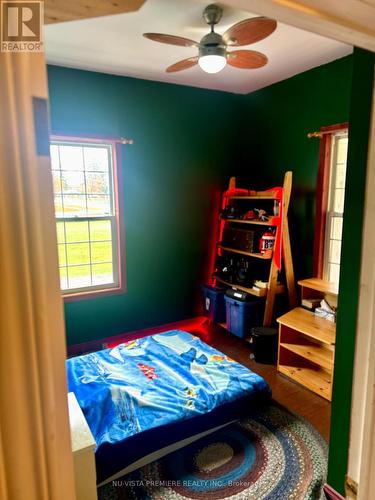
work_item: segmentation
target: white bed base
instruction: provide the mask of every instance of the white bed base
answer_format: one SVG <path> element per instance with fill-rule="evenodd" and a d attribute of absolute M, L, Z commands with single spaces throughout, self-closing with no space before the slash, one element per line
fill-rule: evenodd
<path fill-rule="evenodd" d="M 95 463 L 95 453 L 96 443 L 74 393 L 70 392 L 68 395 L 69 416 L 73 457 L 76 496 L 76 500 L 97 500 L 96 472 Z"/>

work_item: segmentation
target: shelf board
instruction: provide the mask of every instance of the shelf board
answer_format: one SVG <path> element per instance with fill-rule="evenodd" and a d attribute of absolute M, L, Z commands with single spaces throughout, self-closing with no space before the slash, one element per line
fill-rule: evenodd
<path fill-rule="evenodd" d="M 243 196 L 230 196 L 230 199 L 241 199 L 245 200 L 262 199 L 272 199 L 270 200 L 279 199 L 276 196 L 274 191 L 258 191 L 255 195 Z"/>
<path fill-rule="evenodd" d="M 335 295 L 338 295 L 338 285 L 334 283 L 324 280 L 317 278 L 311 278 L 298 281 L 298 284 L 303 287 L 318 291 L 324 293 Z"/>
<path fill-rule="evenodd" d="M 241 285 L 230 283 L 224 280 L 217 276 L 215 276 L 216 280 L 225 285 L 236 288 L 237 289 L 258 297 L 263 297 L 267 295 L 268 288 L 261 288 L 257 289 L 245 287 Z M 276 288 L 276 292 L 277 294 L 285 292 L 284 291 L 284 285 L 278 285 Z"/>
<path fill-rule="evenodd" d="M 302 357 L 326 369 L 332 372 L 334 363 L 334 351 L 326 347 L 312 344 L 301 344 L 279 342 L 281 347 Z"/>
<path fill-rule="evenodd" d="M 269 226 L 278 226 L 280 223 L 280 217 L 273 217 L 269 220 L 271 221 L 252 220 L 236 219 L 227 218 L 223 218 L 221 219 L 229 222 L 232 222 L 246 224 L 258 225 Z"/>
<path fill-rule="evenodd" d="M 278 371 L 323 397 L 331 402 L 332 384 L 332 375 L 322 369 L 310 367 L 298 367 L 287 365 L 278 365 Z"/>
<path fill-rule="evenodd" d="M 258 253 L 253 253 L 224 246 L 220 244 L 219 243 L 218 247 L 225 251 L 233 253 L 235 253 L 243 255 L 257 258 L 265 260 L 273 258 L 272 257 L 272 251 L 269 255 Z"/>
<path fill-rule="evenodd" d="M 297 307 L 277 319 L 278 323 L 314 339 L 326 344 L 331 345 L 335 345 L 336 328 L 336 324 L 323 318 L 316 316 L 315 314 L 300 307 Z"/>

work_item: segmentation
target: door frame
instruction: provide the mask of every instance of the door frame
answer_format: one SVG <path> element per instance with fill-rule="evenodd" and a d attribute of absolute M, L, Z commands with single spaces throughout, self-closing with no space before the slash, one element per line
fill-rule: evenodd
<path fill-rule="evenodd" d="M 375 315 L 373 307 L 375 294 L 375 281 L 372 258 L 375 252 L 375 239 L 370 226 L 375 214 L 375 208 L 371 195 L 375 187 L 375 130 L 373 125 L 370 141 L 370 152 L 366 182 L 365 215 L 364 229 L 362 235 L 362 269 L 360 281 L 359 307 L 357 316 L 356 341 L 357 349 L 355 359 L 351 431 L 353 437 L 358 436 L 359 442 L 351 441 L 348 473 L 354 475 L 350 478 L 359 484 L 358 498 L 362 500 L 372 497 L 374 492 L 370 483 L 375 471 L 375 411 L 372 403 L 375 399 L 375 336 L 371 335 L 375 328 Z M 306 0 L 302 1 L 290 0 L 224 0 L 225 4 L 246 11 L 275 18 L 287 24 L 375 52 L 375 5 L 366 0 Z M 69 5 L 75 5 L 77 0 L 65 0 L 64 8 L 69 9 Z M 358 468 L 353 468 L 353 464 L 356 459 L 359 464 Z M 39 69 L 36 62 L 35 71 Z"/>

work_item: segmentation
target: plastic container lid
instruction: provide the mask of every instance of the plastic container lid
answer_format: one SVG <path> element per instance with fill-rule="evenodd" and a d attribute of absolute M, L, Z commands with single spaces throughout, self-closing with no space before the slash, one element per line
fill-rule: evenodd
<path fill-rule="evenodd" d="M 276 328 L 264 327 L 254 327 L 253 329 L 252 327 L 251 334 L 253 336 L 274 336 L 278 335 L 278 331 Z"/>
<path fill-rule="evenodd" d="M 200 288 L 215 292 L 223 292 L 227 289 L 224 287 L 211 285 L 209 284 L 205 284 L 200 286 L 202 287 Z"/>

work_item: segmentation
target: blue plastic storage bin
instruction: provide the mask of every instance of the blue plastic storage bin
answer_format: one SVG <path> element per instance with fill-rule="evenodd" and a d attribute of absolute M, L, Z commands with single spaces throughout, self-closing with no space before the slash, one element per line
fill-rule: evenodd
<path fill-rule="evenodd" d="M 203 307 L 204 315 L 212 321 L 216 323 L 220 323 L 225 322 L 226 314 L 225 303 L 224 298 L 225 290 L 224 288 L 216 287 L 209 285 L 202 285 L 203 299 Z"/>
<path fill-rule="evenodd" d="M 254 327 L 262 325 L 263 319 L 263 311 L 264 305 L 262 300 L 255 299 L 247 302 L 239 301 L 225 295 L 226 309 L 226 324 L 227 330 L 241 338 L 245 338 L 250 336 L 251 330 Z"/>

